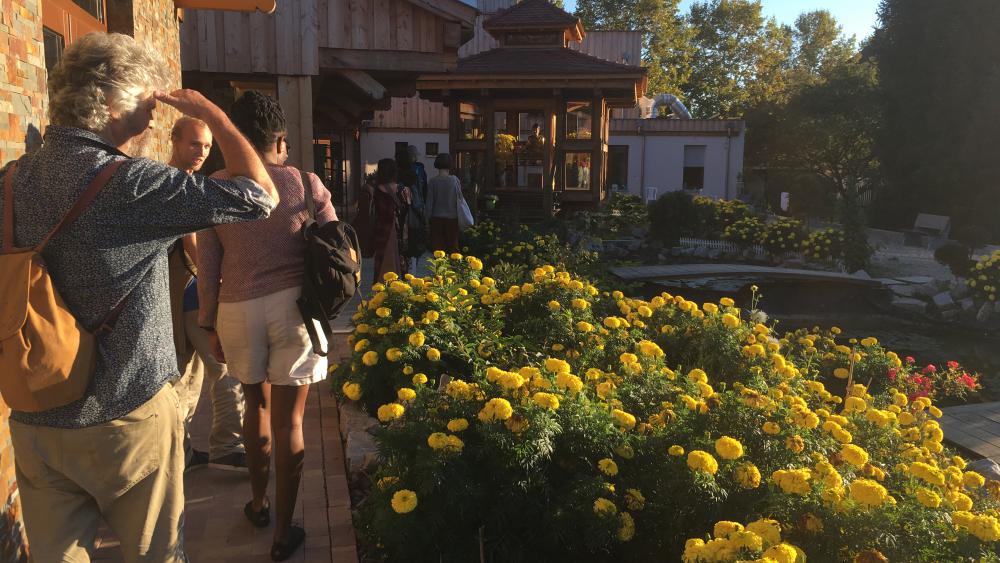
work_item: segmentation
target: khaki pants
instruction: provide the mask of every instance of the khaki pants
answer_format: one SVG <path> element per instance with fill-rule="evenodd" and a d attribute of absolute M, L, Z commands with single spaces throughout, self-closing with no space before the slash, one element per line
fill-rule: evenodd
<path fill-rule="evenodd" d="M 153 398 L 127 415 L 105 424 L 81 429 L 63 429 L 26 425 L 11 420 L 10 427 L 15 454 L 16 472 L 31 560 L 39 563 L 88 562 L 101 516 L 121 541 L 121 548 L 126 562 L 186 562 L 183 546 L 183 431 L 177 396 L 170 384 L 165 386 Z"/>
<path fill-rule="evenodd" d="M 184 312 L 186 337 L 191 345 L 178 359 L 183 369 L 183 375 L 174 385 L 180 401 L 185 432 L 184 447 L 186 459 L 191 454 L 190 437 L 190 424 L 194 416 L 204 386 L 208 385 L 208 391 L 212 404 L 212 426 L 209 441 L 209 458 L 214 460 L 229 454 L 243 452 L 242 431 L 244 404 L 241 385 L 234 377 L 227 377 L 226 366 L 216 361 L 211 353 L 208 333 L 199 327 L 197 321 L 198 311 Z"/>

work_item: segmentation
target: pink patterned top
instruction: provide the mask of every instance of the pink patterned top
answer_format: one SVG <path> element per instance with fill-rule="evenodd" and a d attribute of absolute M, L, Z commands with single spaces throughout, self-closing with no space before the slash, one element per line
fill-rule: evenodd
<path fill-rule="evenodd" d="M 199 325 L 214 326 L 219 302 L 236 302 L 257 298 L 300 285 L 304 272 L 304 240 L 300 231 L 307 216 L 303 187 L 298 169 L 288 166 L 267 165 L 267 169 L 280 195 L 280 202 L 268 218 L 251 222 L 221 225 L 198 233 L 198 267 Z M 329 192 L 315 174 L 307 173 L 316 207 L 316 220 L 321 225 L 337 218 Z M 228 179 L 227 171 L 222 170 L 212 176 Z"/>

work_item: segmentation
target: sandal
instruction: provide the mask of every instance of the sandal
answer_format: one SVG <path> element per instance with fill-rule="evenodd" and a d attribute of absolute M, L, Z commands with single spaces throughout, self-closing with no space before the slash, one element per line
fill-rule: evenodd
<path fill-rule="evenodd" d="M 262 528 L 267 527 L 270 523 L 270 516 L 269 511 L 270 507 L 269 503 L 265 503 L 260 511 L 253 511 L 253 501 L 246 503 L 244 510 L 244 513 L 249 522 L 254 526 L 258 528 Z"/>
<path fill-rule="evenodd" d="M 291 557 L 295 552 L 304 542 L 306 534 L 303 528 L 292 525 L 289 530 L 287 542 L 273 542 L 270 554 L 273 561 L 284 561 Z"/>

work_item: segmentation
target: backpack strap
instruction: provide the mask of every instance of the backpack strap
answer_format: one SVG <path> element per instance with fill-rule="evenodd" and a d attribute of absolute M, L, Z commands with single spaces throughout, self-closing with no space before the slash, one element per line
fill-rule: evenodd
<path fill-rule="evenodd" d="M 14 249 L 13 241 L 14 237 L 14 212 L 13 207 L 14 203 L 13 184 L 13 177 L 17 167 L 17 161 L 13 161 L 8 168 L 4 180 L 4 222 L 3 245 L 3 254 L 11 253 Z"/>
<path fill-rule="evenodd" d="M 63 218 L 42 240 L 35 248 L 35 252 L 41 252 L 53 237 L 65 227 L 71 224 L 86 210 L 109 181 L 113 175 L 126 160 L 116 160 L 102 169 L 90 183 L 71 209 Z"/>
<path fill-rule="evenodd" d="M 314 221 L 316 220 L 316 214 L 315 203 L 313 199 L 313 195 L 311 189 L 311 183 L 305 171 L 299 169 L 300 177 L 304 190 L 305 202 L 310 219 Z"/>

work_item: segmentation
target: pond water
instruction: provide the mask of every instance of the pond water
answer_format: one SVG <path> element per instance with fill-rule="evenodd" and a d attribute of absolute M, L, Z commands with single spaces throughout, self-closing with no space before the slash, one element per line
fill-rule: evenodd
<path fill-rule="evenodd" d="M 886 348 L 896 351 L 901 357 L 913 356 L 920 365 L 932 363 L 940 366 L 950 360 L 958 361 L 967 371 L 980 373 L 983 387 L 978 400 L 989 401 L 1000 400 L 1000 332 L 950 323 L 914 320 L 900 315 L 888 305 L 888 297 L 883 290 L 845 284 L 817 282 L 772 282 L 758 281 L 760 299 L 758 306 L 769 315 L 770 319 L 778 322 L 777 332 L 782 333 L 801 328 L 838 326 L 842 329 L 844 338 L 876 337 Z M 648 298 L 663 291 L 681 295 L 697 302 L 716 301 L 723 296 L 732 297 L 740 308 L 750 309 L 752 296 L 749 282 L 734 291 L 724 291 L 703 287 L 686 287 L 668 282 L 646 284 L 644 293 Z"/>

